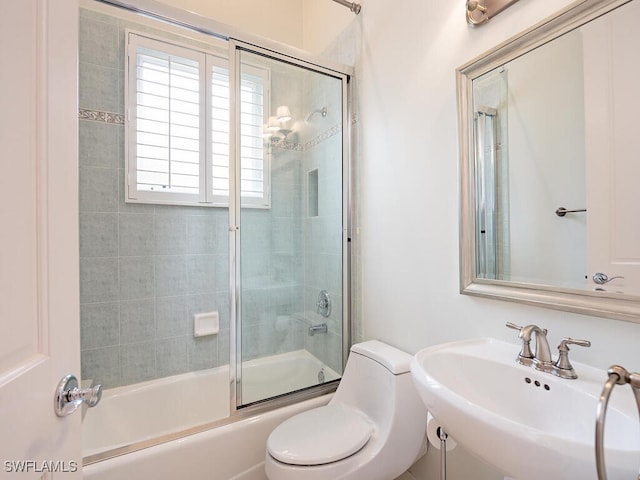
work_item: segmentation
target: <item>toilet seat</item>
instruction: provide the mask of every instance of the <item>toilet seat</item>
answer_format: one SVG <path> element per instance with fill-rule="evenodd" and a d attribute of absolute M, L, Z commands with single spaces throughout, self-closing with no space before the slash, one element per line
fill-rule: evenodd
<path fill-rule="evenodd" d="M 305 412 L 290 418 L 277 427 L 270 435 L 267 444 L 267 450 L 272 457 L 281 462 L 292 465 L 308 466 L 321 465 L 341 460 L 359 451 L 368 441 L 373 430 L 372 425 L 363 414 L 351 407 L 340 403 L 328 405 Z"/>

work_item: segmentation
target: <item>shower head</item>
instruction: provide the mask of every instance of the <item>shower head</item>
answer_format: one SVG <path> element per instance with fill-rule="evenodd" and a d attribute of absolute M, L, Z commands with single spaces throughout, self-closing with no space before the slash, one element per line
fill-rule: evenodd
<path fill-rule="evenodd" d="M 320 113 L 323 118 L 327 116 L 327 107 L 323 107 L 319 109 L 316 109 L 308 114 L 306 118 L 305 119 L 305 123 L 309 123 L 311 119 L 316 113 Z"/>

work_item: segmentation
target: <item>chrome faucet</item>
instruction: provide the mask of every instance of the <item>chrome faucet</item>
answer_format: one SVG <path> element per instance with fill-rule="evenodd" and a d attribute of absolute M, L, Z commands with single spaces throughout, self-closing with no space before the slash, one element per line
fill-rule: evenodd
<path fill-rule="evenodd" d="M 547 330 L 534 325 L 530 325 L 523 328 L 520 334 L 523 340 L 527 334 L 530 340 L 531 333 L 534 333 L 536 337 L 536 348 L 534 354 L 533 364 L 536 369 L 547 372 L 552 371 L 553 363 L 547 336 Z"/>
<path fill-rule="evenodd" d="M 558 347 L 559 353 L 558 359 L 554 364 L 547 337 L 547 330 L 541 328 L 536 325 L 529 325 L 522 327 L 507 321 L 506 326 L 513 329 L 519 330 L 519 337 L 522 341 L 522 348 L 516 359 L 518 363 L 528 366 L 533 365 L 536 369 L 544 372 L 551 373 L 562 378 L 576 379 L 577 376 L 569 361 L 568 356 L 569 349 L 567 344 L 571 344 L 588 347 L 592 344 L 586 340 L 576 340 L 569 338 L 564 338 Z M 530 341 L 534 333 L 536 338 L 535 353 L 531 352 Z"/>
<path fill-rule="evenodd" d="M 551 363 L 551 357 L 550 350 L 546 336 L 547 330 L 534 325 L 529 325 L 522 327 L 507 321 L 506 326 L 519 331 L 519 337 L 522 341 L 522 348 L 516 359 L 518 363 L 528 366 L 543 363 Z M 530 343 L 534 332 L 536 336 L 536 346 L 535 353 L 532 353 Z"/>

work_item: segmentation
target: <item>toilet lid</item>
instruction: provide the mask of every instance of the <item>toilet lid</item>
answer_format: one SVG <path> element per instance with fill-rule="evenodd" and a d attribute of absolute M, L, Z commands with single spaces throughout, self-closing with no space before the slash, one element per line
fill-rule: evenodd
<path fill-rule="evenodd" d="M 329 405 L 313 409 L 291 417 L 276 428 L 268 438 L 267 447 L 269 454 L 281 462 L 294 465 L 320 465 L 341 460 L 359 451 L 369 440 L 372 430 L 372 425 L 363 415 L 352 408 L 341 404 Z"/>

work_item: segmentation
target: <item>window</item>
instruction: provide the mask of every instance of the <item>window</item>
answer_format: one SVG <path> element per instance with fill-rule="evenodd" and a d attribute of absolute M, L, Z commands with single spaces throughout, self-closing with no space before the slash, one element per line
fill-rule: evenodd
<path fill-rule="evenodd" d="M 149 203 L 225 206 L 229 203 L 229 184 L 230 98 L 229 69 L 227 59 L 195 49 L 167 43 L 128 31 L 127 128 L 127 201 Z M 240 120 L 241 200 L 243 206 L 268 207 L 270 202 L 269 173 L 269 151 L 263 143 L 262 133 L 265 115 L 269 110 L 269 71 L 262 67 L 243 65 L 241 76 Z"/>

